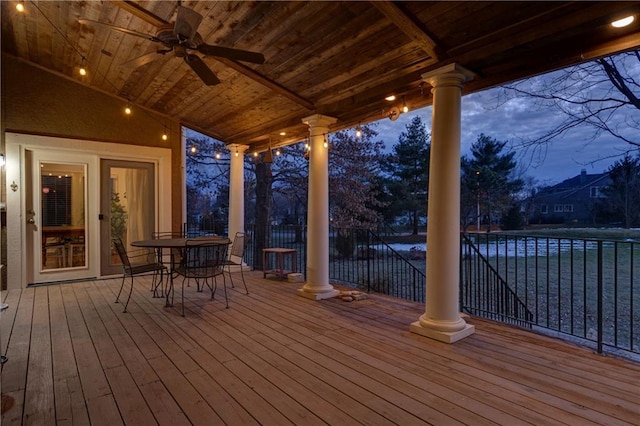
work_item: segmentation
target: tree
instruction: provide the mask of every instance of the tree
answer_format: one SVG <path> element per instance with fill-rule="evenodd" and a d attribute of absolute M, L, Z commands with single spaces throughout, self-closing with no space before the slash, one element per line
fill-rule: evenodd
<path fill-rule="evenodd" d="M 555 139 L 561 138 L 576 127 L 590 127 L 593 131 L 585 143 L 595 140 L 603 134 L 608 134 L 631 145 L 629 151 L 640 149 L 640 54 L 640 50 L 633 50 L 582 64 L 552 73 L 520 81 L 504 87 L 500 95 L 502 103 L 515 98 L 533 98 L 539 106 L 550 109 L 553 117 L 563 117 L 560 121 L 547 119 L 541 126 L 541 133 L 523 142 L 521 147 L 538 152 Z"/>
<path fill-rule="evenodd" d="M 484 222 L 489 230 L 495 216 L 501 217 L 504 209 L 510 205 L 514 197 L 523 187 L 523 180 L 513 176 L 517 165 L 514 159 L 515 151 L 503 153 L 506 144 L 481 133 L 471 147 L 471 158 L 463 156 L 461 162 L 461 217 L 465 227 L 469 225 L 469 213 L 473 209 L 469 207 L 475 205 L 476 209 L 475 220 Z"/>
<path fill-rule="evenodd" d="M 386 158 L 384 169 L 389 175 L 386 185 L 386 192 L 391 196 L 389 201 L 399 213 L 407 215 L 414 236 L 418 233 L 420 218 L 426 217 L 427 207 L 427 195 L 429 180 L 430 143 L 427 131 L 419 116 L 415 116 L 411 123 L 406 126 L 406 130 L 399 135 L 398 143 L 393 146 L 392 153 Z"/>
<path fill-rule="evenodd" d="M 341 256 L 349 258 L 353 253 L 358 233 L 354 228 L 374 229 L 382 218 L 378 212 L 384 204 L 378 199 L 379 165 L 383 143 L 375 140 L 377 133 L 370 125 L 361 126 L 361 137 L 356 139 L 352 131 L 340 131 L 330 136 L 329 167 L 329 195 L 330 213 L 332 225 L 339 230 L 336 242 L 336 249 Z"/>
<path fill-rule="evenodd" d="M 194 135 L 187 138 L 186 145 L 186 168 L 187 222 L 191 228 L 214 230 L 220 231 L 220 225 L 215 224 L 221 224 L 223 230 L 227 220 L 229 176 L 229 155 L 223 143 L 203 135 L 198 136 Z M 206 223 L 201 223 L 204 218 Z"/>
<path fill-rule="evenodd" d="M 380 141 L 374 141 L 378 133 L 369 125 L 361 126 L 362 136 L 356 139 L 351 131 L 340 131 L 330 136 L 329 169 L 329 198 L 331 217 L 334 226 L 344 228 L 374 228 L 381 218 L 376 209 L 383 205 L 377 198 L 379 189 L 376 185 L 379 174 L 379 162 L 384 144 Z"/>
<path fill-rule="evenodd" d="M 609 210 L 622 222 L 624 227 L 628 228 L 632 226 L 640 225 L 640 209 L 637 208 L 640 204 L 640 157 L 633 158 L 626 154 L 624 158 L 613 164 L 608 170 L 609 176 L 611 180 L 610 184 L 603 189 L 606 196 L 606 204 Z"/>

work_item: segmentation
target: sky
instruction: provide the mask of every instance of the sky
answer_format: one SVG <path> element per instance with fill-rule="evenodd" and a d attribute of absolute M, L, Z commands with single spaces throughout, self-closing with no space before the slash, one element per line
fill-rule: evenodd
<path fill-rule="evenodd" d="M 497 89 L 491 89 L 486 91 L 464 96 L 462 100 L 461 151 L 462 155 L 470 155 L 470 148 L 481 133 L 500 141 L 507 141 L 507 146 L 516 151 L 516 157 L 524 169 L 526 175 L 534 177 L 540 185 L 552 185 L 577 175 L 584 169 L 589 173 L 601 173 L 607 170 L 618 158 L 612 158 L 618 156 L 630 147 L 627 143 L 621 142 L 608 135 L 602 135 L 596 140 L 587 142 L 594 131 L 585 127 L 577 129 L 550 143 L 545 151 L 531 152 L 516 147 L 522 139 L 534 137 L 544 129 L 550 129 L 549 124 L 559 119 L 556 114 L 548 110 L 541 110 L 529 100 L 517 99 L 497 107 Z M 378 121 L 375 129 L 388 148 L 397 143 L 399 134 L 404 131 L 416 115 L 420 116 L 429 133 L 431 126 L 431 106 L 403 114 L 395 121 L 385 119 Z"/>

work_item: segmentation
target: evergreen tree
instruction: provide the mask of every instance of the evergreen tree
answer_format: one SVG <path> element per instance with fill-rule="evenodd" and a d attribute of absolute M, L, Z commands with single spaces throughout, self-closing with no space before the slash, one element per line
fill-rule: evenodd
<path fill-rule="evenodd" d="M 607 197 L 605 202 L 609 210 L 613 213 L 613 217 L 622 222 L 625 228 L 640 225 L 640 209 L 637 208 L 640 203 L 640 157 L 633 158 L 626 154 L 623 159 L 619 160 L 610 167 L 608 171 L 611 182 L 603 191 Z"/>
<path fill-rule="evenodd" d="M 461 216 L 464 221 L 469 218 L 469 214 L 475 205 L 476 213 L 471 215 L 475 220 L 479 220 L 489 229 L 494 217 L 501 217 L 503 211 L 510 206 L 514 196 L 523 186 L 523 180 L 513 177 L 517 164 L 514 159 L 515 151 L 503 153 L 506 144 L 481 133 L 471 147 L 471 157 L 463 156 L 461 163 L 462 178 L 461 203 Z M 467 221 L 464 225 L 469 225 Z"/>
<path fill-rule="evenodd" d="M 398 141 L 384 163 L 384 168 L 389 177 L 385 186 L 387 199 L 398 217 L 405 214 L 415 236 L 418 232 L 420 219 L 426 217 L 429 179 L 430 144 L 429 135 L 420 117 L 416 115 L 411 123 L 406 126 L 406 130 L 399 135 Z"/>

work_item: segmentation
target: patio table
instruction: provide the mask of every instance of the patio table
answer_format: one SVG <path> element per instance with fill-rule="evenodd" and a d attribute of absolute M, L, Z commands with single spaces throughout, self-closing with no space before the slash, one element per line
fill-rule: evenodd
<path fill-rule="evenodd" d="M 168 279 L 168 287 L 165 293 L 166 302 L 164 306 L 169 307 L 173 305 L 169 302 L 169 296 L 173 290 L 173 282 L 174 274 L 172 270 L 174 263 L 174 249 L 182 249 L 186 247 L 188 241 L 196 241 L 204 239 L 210 240 L 214 240 L 220 244 L 230 244 L 230 240 L 228 238 L 220 236 L 209 236 L 205 237 L 181 238 L 162 238 L 134 241 L 130 245 L 136 247 L 154 249 L 159 253 L 159 258 L 162 259 L 162 250 L 167 249 L 171 249 L 170 257 L 170 261 Z"/>
<path fill-rule="evenodd" d="M 278 276 L 282 280 L 291 273 L 296 273 L 296 254 L 297 250 L 288 248 L 267 248 L 263 250 L 263 279 L 269 274 Z M 268 254 L 275 254 L 275 268 L 271 270 L 268 266 Z M 285 270 L 284 264 L 285 262 L 285 256 L 291 256 L 291 271 Z"/>

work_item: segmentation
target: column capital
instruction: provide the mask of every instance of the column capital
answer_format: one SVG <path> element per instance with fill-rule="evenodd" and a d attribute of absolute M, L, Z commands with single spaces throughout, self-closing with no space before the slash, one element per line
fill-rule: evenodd
<path fill-rule="evenodd" d="M 236 151 L 240 153 L 244 153 L 249 147 L 248 145 L 236 144 L 230 144 L 226 146 L 228 147 L 227 148 L 230 152 L 234 151 L 235 152 Z"/>
<path fill-rule="evenodd" d="M 337 118 L 320 114 L 315 114 L 310 116 L 309 116 L 302 119 L 302 122 L 312 128 L 323 127 L 328 128 L 328 126 L 337 122 Z"/>
<path fill-rule="evenodd" d="M 456 63 L 452 63 L 443 67 L 430 71 L 421 75 L 422 80 L 426 82 L 435 88 L 444 84 L 449 85 L 456 85 L 461 86 L 462 83 L 472 80 L 476 75 L 475 73 Z"/>

